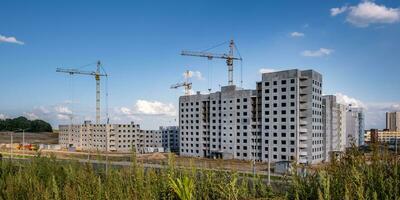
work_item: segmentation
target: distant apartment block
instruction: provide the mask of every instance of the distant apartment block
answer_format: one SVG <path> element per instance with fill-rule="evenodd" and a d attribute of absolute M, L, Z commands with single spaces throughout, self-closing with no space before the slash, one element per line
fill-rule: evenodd
<path fill-rule="evenodd" d="M 167 126 L 165 127 L 160 127 L 160 129 L 162 136 L 162 145 L 165 150 L 165 151 L 170 152 L 179 153 L 180 145 L 180 134 L 179 127 L 177 126 Z"/>
<path fill-rule="evenodd" d="M 396 139 L 398 144 L 400 147 L 400 131 L 391 131 L 386 129 L 386 130 L 371 129 L 365 131 L 365 141 L 369 143 L 377 143 L 377 142 L 390 144 L 395 145 L 396 141 Z"/>
<path fill-rule="evenodd" d="M 89 121 L 85 121 L 85 123 L 81 125 L 59 125 L 59 143 L 63 148 L 74 147 L 80 150 L 88 151 L 103 151 L 130 152 L 135 149 L 138 152 L 145 152 L 147 148 L 162 148 L 162 135 L 160 130 L 142 130 L 138 124 L 131 123 L 129 124 L 93 124 Z"/>
<path fill-rule="evenodd" d="M 386 115 L 386 129 L 390 131 L 400 131 L 400 112 L 387 112 Z"/>
<path fill-rule="evenodd" d="M 350 147 L 354 144 L 355 146 L 359 146 L 364 145 L 364 134 L 365 130 L 364 126 L 364 113 L 362 108 L 352 108 L 350 105 L 346 113 L 346 147 Z"/>
<path fill-rule="evenodd" d="M 221 91 L 208 94 L 200 94 L 181 96 L 179 100 L 179 113 L 180 119 L 179 123 L 181 134 L 181 155 L 200 157 L 217 157 L 228 159 L 256 160 L 265 162 L 269 160 L 273 162 L 285 160 L 311 164 L 321 162 L 324 158 L 324 142 L 322 116 L 322 75 L 312 70 L 303 71 L 296 69 L 262 74 L 262 80 L 256 84 L 256 90 L 246 90 L 232 86 L 221 87 Z"/>
<path fill-rule="evenodd" d="M 323 105 L 323 111 L 324 143 L 324 156 L 326 161 L 330 161 L 330 156 L 332 153 L 345 150 L 346 134 L 346 108 L 344 105 L 340 104 L 336 101 L 336 96 L 332 95 L 326 95 L 322 97 L 323 99 L 322 103 Z"/>

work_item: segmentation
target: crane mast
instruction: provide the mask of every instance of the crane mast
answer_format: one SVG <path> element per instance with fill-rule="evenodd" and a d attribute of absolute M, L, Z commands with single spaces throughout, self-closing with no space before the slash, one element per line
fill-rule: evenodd
<path fill-rule="evenodd" d="M 103 76 L 107 76 L 107 74 L 105 73 L 101 73 L 101 62 L 99 61 L 97 61 L 96 66 L 96 71 L 84 71 L 76 69 L 57 68 L 56 71 L 57 72 L 63 73 L 67 73 L 71 75 L 77 74 L 84 75 L 88 75 L 93 76 L 95 77 L 96 85 L 96 124 L 99 124 L 100 122 L 101 117 L 100 116 L 100 77 Z"/>
<path fill-rule="evenodd" d="M 185 81 L 183 83 L 179 83 L 175 84 L 170 87 L 172 89 L 176 89 L 180 87 L 184 87 L 185 91 L 185 96 L 190 95 L 190 91 L 192 88 L 192 84 L 193 83 L 189 82 L 190 71 L 188 69 L 185 73 Z"/>
<path fill-rule="evenodd" d="M 203 51 L 199 52 L 193 51 L 182 51 L 181 54 L 183 56 L 187 56 L 204 57 L 208 58 L 210 60 L 214 59 L 212 58 L 225 59 L 226 61 L 226 63 L 228 67 L 228 85 L 233 85 L 233 71 L 234 67 L 233 66 L 233 62 L 234 60 L 238 60 L 242 61 L 242 58 L 240 57 L 235 57 L 234 54 L 235 44 L 233 40 L 230 40 L 229 45 L 229 50 L 228 54 L 224 53 L 223 54 L 213 53 Z"/>
<path fill-rule="evenodd" d="M 101 99 L 100 92 L 100 64 L 101 64 L 99 60 L 97 63 L 95 78 L 96 82 L 96 124 L 99 124 L 100 122 L 100 97 Z"/>

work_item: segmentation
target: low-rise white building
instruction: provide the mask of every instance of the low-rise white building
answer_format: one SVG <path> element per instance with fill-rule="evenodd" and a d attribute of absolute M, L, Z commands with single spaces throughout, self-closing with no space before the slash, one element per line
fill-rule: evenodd
<path fill-rule="evenodd" d="M 64 148 L 74 147 L 79 150 L 90 151 L 103 151 L 130 152 L 134 150 L 138 152 L 144 152 L 145 147 L 146 148 L 152 147 L 157 149 L 162 147 L 162 135 L 160 130 L 142 130 L 139 125 L 132 122 L 129 124 L 93 124 L 89 121 L 85 121 L 83 125 L 59 125 L 59 144 Z"/>

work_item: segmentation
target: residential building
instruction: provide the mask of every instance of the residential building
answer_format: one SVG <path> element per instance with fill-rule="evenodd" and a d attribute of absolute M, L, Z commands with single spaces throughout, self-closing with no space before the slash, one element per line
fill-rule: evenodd
<path fill-rule="evenodd" d="M 208 94 L 197 94 L 179 97 L 179 113 L 180 119 L 179 123 L 181 134 L 181 155 L 199 157 L 218 157 L 226 159 L 258 160 L 265 162 L 269 160 L 273 162 L 285 160 L 311 164 L 320 162 L 324 159 L 322 117 L 322 75 L 312 70 L 303 71 L 296 69 L 262 74 L 262 80 L 256 84 L 256 90 L 241 89 L 234 86 L 223 86 L 220 91 Z"/>
<path fill-rule="evenodd" d="M 343 151 L 345 150 L 346 132 L 345 133 L 346 127 L 346 108 L 344 105 L 337 103 L 336 96 L 332 95 L 324 95 L 322 103 L 323 105 L 323 113 L 324 145 L 324 153 L 325 161 L 330 161 L 330 155 L 334 152 Z"/>
<path fill-rule="evenodd" d="M 179 153 L 180 145 L 180 134 L 179 127 L 177 126 L 166 126 L 164 127 L 160 127 L 160 129 L 162 136 L 162 145 L 164 149 L 168 152 L 170 152 Z"/>
<path fill-rule="evenodd" d="M 400 112 L 387 112 L 386 115 L 386 129 L 388 129 L 390 131 L 400 131 Z"/>
<path fill-rule="evenodd" d="M 339 140 L 339 145 L 338 143 L 339 149 L 339 151 L 345 151 L 346 145 L 346 140 L 347 136 L 346 135 L 346 130 L 347 124 L 346 126 L 347 113 L 347 109 L 345 105 L 337 103 L 337 109 L 338 113 L 337 120 L 338 125 L 337 129 Z"/>
<path fill-rule="evenodd" d="M 179 125 L 181 137 L 180 144 L 180 155 L 198 157 L 212 157 L 228 159 L 237 159 L 250 160 L 252 159 L 261 160 L 261 143 L 259 127 L 257 124 L 257 113 L 259 114 L 257 106 L 257 90 L 243 90 L 233 85 L 221 87 L 221 91 L 208 94 L 201 94 L 198 91 L 197 94 L 179 97 L 179 112 L 180 120 Z"/>
<path fill-rule="evenodd" d="M 375 129 L 369 129 L 371 130 L 366 130 L 365 132 L 366 138 L 365 136 L 365 141 L 372 143 L 380 142 L 382 143 L 395 144 L 396 140 L 397 140 L 399 146 L 400 144 L 400 131 L 381 130 Z"/>
<path fill-rule="evenodd" d="M 162 148 L 162 142 L 161 131 L 157 130 L 142 130 L 139 125 L 132 122 L 129 124 L 93 124 L 89 121 L 85 121 L 83 125 L 59 125 L 59 143 L 63 148 L 74 147 L 79 150 L 90 151 L 103 151 L 128 152 L 135 150 L 138 152 L 144 152 L 145 148 Z"/>
<path fill-rule="evenodd" d="M 361 108 L 352 108 L 351 105 L 350 105 L 346 113 L 346 147 L 350 147 L 354 144 L 355 146 L 359 146 L 364 145 L 364 130 L 365 132 L 364 123 L 364 116 L 363 109 Z"/>

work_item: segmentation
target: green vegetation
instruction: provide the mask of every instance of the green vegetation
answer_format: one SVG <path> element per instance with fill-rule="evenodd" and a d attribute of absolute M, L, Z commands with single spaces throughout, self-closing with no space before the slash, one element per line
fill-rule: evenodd
<path fill-rule="evenodd" d="M 366 155 L 355 149 L 350 150 L 347 154 L 328 165 L 316 170 L 309 169 L 307 175 L 292 175 L 287 181 L 277 180 L 281 185 L 274 187 L 274 191 L 267 185 L 264 177 L 208 169 L 204 170 L 193 167 L 186 169 L 177 169 L 172 155 L 168 160 L 167 167 L 160 169 L 144 168 L 142 164 L 136 161 L 136 155 L 132 154 L 132 162 L 130 167 L 117 169 L 112 167 L 106 172 L 104 168 L 71 161 L 58 161 L 54 158 L 35 157 L 29 162 L 11 162 L 4 158 L 0 165 L 0 199 L 150 199 L 180 199 L 184 200 L 199 199 L 227 199 L 231 200 L 242 199 L 348 199 L 400 199 L 399 186 L 400 176 L 396 158 L 387 151 L 374 148 L 370 155 Z"/>
<path fill-rule="evenodd" d="M 356 200 L 400 199 L 400 169 L 398 165 L 399 161 L 394 155 L 386 150 L 379 149 L 374 146 L 371 153 L 366 155 L 354 148 L 350 150 L 340 159 L 334 159 L 332 163 L 317 171 L 306 176 L 293 176 L 291 187 L 288 197 L 291 199 L 318 199 L 322 200 L 333 199 L 344 200 L 358 199 Z"/>
<path fill-rule="evenodd" d="M 0 131 L 17 131 L 23 129 L 25 129 L 30 132 L 52 132 L 52 128 L 50 124 L 42 120 L 35 120 L 31 121 L 24 117 L 17 117 L 19 118 L 10 119 L 0 120 Z"/>
<path fill-rule="evenodd" d="M 107 174 L 103 168 L 93 168 L 92 166 L 70 161 L 58 161 L 53 158 L 35 157 L 30 163 L 15 162 L 10 163 L 7 159 L 3 159 L 0 168 L 0 199 L 120 199 L 222 199 L 246 199 L 269 198 L 272 194 L 270 189 L 266 187 L 262 180 L 256 177 L 248 176 L 239 177 L 237 173 L 231 172 L 222 172 L 192 168 L 185 170 L 175 168 L 173 159 L 171 158 L 167 168 L 161 169 L 155 169 L 145 168 L 133 159 L 131 167 L 119 169 L 109 169 Z"/>

